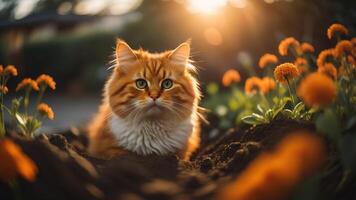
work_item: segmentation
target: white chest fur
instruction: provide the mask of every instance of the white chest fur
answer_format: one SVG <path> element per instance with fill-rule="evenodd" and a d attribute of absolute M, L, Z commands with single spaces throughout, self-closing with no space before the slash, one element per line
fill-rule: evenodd
<path fill-rule="evenodd" d="M 150 120 L 144 120 L 136 121 L 125 120 L 115 115 L 110 118 L 109 124 L 112 132 L 118 141 L 118 145 L 128 150 L 136 153 L 142 155 L 154 154 L 163 155 L 175 152 L 185 147 L 190 136 L 192 132 L 193 127 L 191 119 L 189 117 L 187 120 L 177 123 L 170 122 L 169 120 L 160 121 Z"/>

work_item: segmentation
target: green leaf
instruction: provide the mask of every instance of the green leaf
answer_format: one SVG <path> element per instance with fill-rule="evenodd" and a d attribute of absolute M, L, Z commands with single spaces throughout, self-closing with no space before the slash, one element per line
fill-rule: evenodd
<path fill-rule="evenodd" d="M 264 111 L 260 104 L 257 105 L 257 109 L 262 115 L 264 112 Z"/>
<path fill-rule="evenodd" d="M 252 125 L 257 125 L 262 123 L 256 118 L 252 115 L 250 115 L 245 117 L 244 117 L 241 119 L 244 123 Z"/>
<path fill-rule="evenodd" d="M 293 111 L 294 114 L 299 114 L 305 107 L 304 103 L 303 102 L 299 102 L 294 108 Z"/>
<path fill-rule="evenodd" d="M 266 118 L 270 121 L 274 119 L 274 114 L 272 109 L 268 109 L 266 113 L 265 114 L 265 118 Z"/>
<path fill-rule="evenodd" d="M 26 122 L 25 118 L 20 115 L 21 114 L 16 113 L 15 115 L 16 119 L 20 125 L 25 126 L 26 126 Z"/>
<path fill-rule="evenodd" d="M 287 117 L 293 119 L 294 118 L 293 113 L 292 111 L 288 109 L 284 109 L 283 111 L 282 109 L 282 114 Z"/>

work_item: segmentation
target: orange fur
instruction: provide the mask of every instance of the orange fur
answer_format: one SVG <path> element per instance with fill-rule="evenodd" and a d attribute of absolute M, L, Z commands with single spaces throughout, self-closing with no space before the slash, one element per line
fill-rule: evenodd
<path fill-rule="evenodd" d="M 188 43 L 184 43 L 174 50 L 157 54 L 153 54 L 142 50 L 133 50 L 124 42 L 118 41 L 116 49 L 116 56 L 117 58 L 112 75 L 107 82 L 104 91 L 104 98 L 98 113 L 88 127 L 89 135 L 89 152 L 96 157 L 109 158 L 130 151 L 137 151 L 136 153 L 144 155 L 154 153 L 162 155 L 169 153 L 175 153 L 188 160 L 190 156 L 199 146 L 200 136 L 198 105 L 200 98 L 200 94 L 197 81 L 193 76 L 194 66 L 190 64 L 189 56 L 190 48 Z M 143 89 L 137 87 L 137 79 L 144 79 L 148 85 Z M 164 88 L 162 82 L 167 79 L 171 79 L 174 85 L 170 88 Z M 139 146 L 141 143 L 148 146 Z M 158 142 L 155 138 L 159 138 Z M 188 133 L 184 132 L 186 129 Z"/>

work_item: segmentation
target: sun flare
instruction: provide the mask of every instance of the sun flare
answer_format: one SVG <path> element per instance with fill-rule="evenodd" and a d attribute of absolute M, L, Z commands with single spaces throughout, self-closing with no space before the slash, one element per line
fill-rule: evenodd
<path fill-rule="evenodd" d="M 209 14 L 215 14 L 216 12 L 227 4 L 227 0 L 188 0 L 187 4 L 188 10 L 192 12 L 192 13 Z"/>

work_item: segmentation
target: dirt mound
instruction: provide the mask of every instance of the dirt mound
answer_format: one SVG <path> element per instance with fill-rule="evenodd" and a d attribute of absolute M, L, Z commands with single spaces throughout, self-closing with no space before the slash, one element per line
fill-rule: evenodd
<path fill-rule="evenodd" d="M 56 199 L 60 200 L 67 199 L 130 199 L 134 200 L 147 199 L 213 199 L 218 189 L 235 177 L 262 151 L 268 151 L 289 132 L 301 129 L 315 129 L 311 123 L 284 120 L 282 121 L 275 121 L 269 124 L 246 129 L 233 129 L 217 134 L 210 134 L 212 127 L 203 127 L 202 139 L 203 144 L 189 162 L 182 161 L 175 156 L 148 156 L 144 157 L 133 154 L 128 154 L 108 161 L 92 158 L 85 152 L 86 138 L 80 135 L 76 135 L 69 131 L 61 135 L 40 136 L 34 140 L 29 140 L 14 137 L 14 139 L 36 163 L 39 169 L 39 174 L 35 183 L 29 183 L 23 180 L 19 180 L 19 188 L 24 199 Z M 0 199 L 11 199 L 13 192 L 7 185 L 0 183 Z"/>

